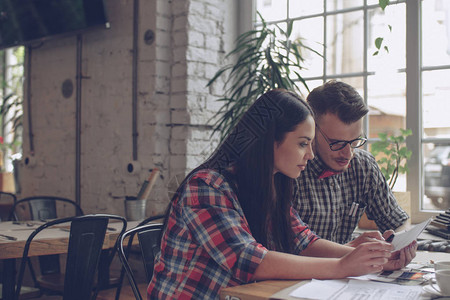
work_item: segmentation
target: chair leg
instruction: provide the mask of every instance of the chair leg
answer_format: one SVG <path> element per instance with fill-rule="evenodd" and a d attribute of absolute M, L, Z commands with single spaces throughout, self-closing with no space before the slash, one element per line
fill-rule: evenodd
<path fill-rule="evenodd" d="M 37 288 L 41 289 L 41 288 L 37 280 L 35 272 L 30 259 L 28 256 L 27 261 L 27 262 L 30 272 L 30 274 L 34 283 L 34 286 Z"/>
<path fill-rule="evenodd" d="M 119 300 L 121 291 L 123 285 L 123 281 L 125 274 L 125 270 L 122 266 L 121 271 L 117 288 L 116 293 L 115 300 Z"/>

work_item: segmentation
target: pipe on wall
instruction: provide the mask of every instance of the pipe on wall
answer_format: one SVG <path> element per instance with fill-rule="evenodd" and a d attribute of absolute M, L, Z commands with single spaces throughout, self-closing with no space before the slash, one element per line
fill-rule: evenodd
<path fill-rule="evenodd" d="M 27 53 L 26 58 L 27 56 L 26 65 L 27 63 L 26 69 L 28 73 L 26 77 L 26 94 L 28 122 L 28 129 L 29 149 L 30 155 L 34 155 L 34 136 L 32 122 L 31 98 L 31 63 L 32 51 L 32 47 L 28 46 L 30 47 L 27 47 Z"/>
<path fill-rule="evenodd" d="M 76 121 L 75 128 L 76 133 L 75 148 L 75 202 L 79 205 L 81 205 L 81 103 L 82 73 L 82 37 L 79 33 L 76 38 L 76 86 L 75 90 L 76 102 L 76 106 L 75 117 Z"/>
<path fill-rule="evenodd" d="M 138 139 L 137 118 L 138 98 L 137 100 L 138 78 L 138 42 L 139 20 L 139 0 L 134 0 L 133 11 L 133 32 L 132 69 L 132 155 L 134 161 L 138 160 Z"/>

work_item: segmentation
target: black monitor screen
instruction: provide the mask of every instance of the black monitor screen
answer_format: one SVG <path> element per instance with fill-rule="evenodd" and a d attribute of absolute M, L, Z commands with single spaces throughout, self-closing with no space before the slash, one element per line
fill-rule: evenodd
<path fill-rule="evenodd" d="M 0 0 L 0 48 L 13 47 L 11 46 L 24 45 L 42 39 L 61 35 L 69 33 L 77 33 L 85 29 L 101 25 L 108 26 L 107 20 L 103 4 L 103 0 Z"/>

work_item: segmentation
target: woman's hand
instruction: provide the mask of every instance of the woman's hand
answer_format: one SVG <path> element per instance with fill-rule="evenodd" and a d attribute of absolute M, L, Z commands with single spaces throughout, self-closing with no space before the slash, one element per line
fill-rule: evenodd
<path fill-rule="evenodd" d="M 363 243 L 370 242 L 377 240 L 384 241 L 384 233 L 382 237 L 381 233 L 378 231 L 366 231 L 368 232 L 364 232 L 361 234 L 355 239 L 351 241 L 346 244 L 345 245 L 356 248 L 359 245 Z"/>
<path fill-rule="evenodd" d="M 383 264 L 383 269 L 386 270 L 395 270 L 400 269 L 404 267 L 409 264 L 416 255 L 417 246 L 417 242 L 413 241 L 412 243 L 405 247 L 400 250 L 393 252 L 389 258 L 388 262 L 384 265 Z"/>
<path fill-rule="evenodd" d="M 389 258 L 391 257 L 392 245 L 383 241 L 371 241 L 359 245 L 352 251 L 340 259 L 338 269 L 342 272 L 341 277 L 358 276 L 366 274 L 379 272 L 383 270 L 383 266 L 389 263 Z"/>

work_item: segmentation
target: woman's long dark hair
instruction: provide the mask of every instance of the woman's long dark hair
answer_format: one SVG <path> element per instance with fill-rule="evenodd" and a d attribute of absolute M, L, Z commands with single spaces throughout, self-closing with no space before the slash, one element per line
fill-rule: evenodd
<path fill-rule="evenodd" d="M 292 131 L 309 116 L 313 114 L 307 103 L 296 94 L 286 90 L 279 89 L 269 91 L 259 97 L 243 116 L 236 126 L 208 160 L 191 172 L 186 178 L 199 169 L 214 169 L 225 175 L 228 168 L 234 167 L 237 189 L 236 193 L 250 227 L 252 234 L 259 243 L 268 247 L 269 232 L 271 232 L 271 238 L 275 246 L 274 250 L 291 253 L 293 249 L 292 245 L 293 241 L 292 232 L 290 228 L 290 208 L 293 195 L 293 180 L 281 173 L 274 174 L 274 145 L 282 143 L 287 133 Z"/>

